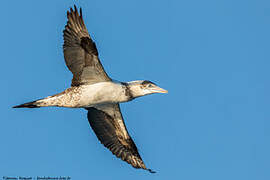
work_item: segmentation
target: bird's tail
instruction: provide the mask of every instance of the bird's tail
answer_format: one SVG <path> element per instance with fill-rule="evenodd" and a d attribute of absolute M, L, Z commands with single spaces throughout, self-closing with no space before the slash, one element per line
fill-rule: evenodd
<path fill-rule="evenodd" d="M 29 102 L 12 107 L 15 108 L 32 108 L 47 107 L 51 106 L 66 107 L 73 107 L 72 100 L 70 103 L 70 98 L 66 98 L 66 97 L 65 93 L 71 91 L 69 92 L 73 92 L 68 89 L 60 93 L 50 96 L 40 99 L 30 102 Z"/>
<path fill-rule="evenodd" d="M 38 108 L 42 106 L 39 106 L 38 100 L 30 102 L 15 106 L 12 108 Z"/>

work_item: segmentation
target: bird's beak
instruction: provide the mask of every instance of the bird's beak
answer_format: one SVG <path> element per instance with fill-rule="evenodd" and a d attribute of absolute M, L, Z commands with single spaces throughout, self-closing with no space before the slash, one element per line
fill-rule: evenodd
<path fill-rule="evenodd" d="M 155 93 L 168 93 L 168 91 L 157 86 L 153 88 L 152 87 L 152 91 Z"/>

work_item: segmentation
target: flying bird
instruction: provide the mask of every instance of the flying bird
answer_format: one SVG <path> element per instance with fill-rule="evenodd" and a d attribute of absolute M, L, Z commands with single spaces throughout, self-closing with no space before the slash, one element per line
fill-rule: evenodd
<path fill-rule="evenodd" d="M 153 82 L 146 80 L 140 80 L 128 82 L 121 82 L 113 80 L 106 73 L 99 59 L 97 49 L 95 44 L 91 38 L 85 25 L 83 20 L 81 7 L 79 12 L 74 4 L 74 9 L 70 8 L 70 11 L 67 11 L 67 23 L 63 32 L 64 40 L 63 49 L 65 62 L 69 70 L 72 72 L 73 76 L 71 87 L 58 94 L 53 95 L 45 98 L 15 106 L 12 108 L 33 108 L 53 106 L 75 108 L 85 108 L 88 112 L 87 116 L 89 123 L 100 142 L 114 154 L 114 155 L 130 164 L 135 168 L 141 168 L 153 173 L 155 172 L 146 167 L 142 159 L 134 142 L 130 136 L 127 130 L 120 110 L 119 103 L 127 102 L 139 97 L 155 93 L 167 93 L 167 91 L 159 87 Z"/>

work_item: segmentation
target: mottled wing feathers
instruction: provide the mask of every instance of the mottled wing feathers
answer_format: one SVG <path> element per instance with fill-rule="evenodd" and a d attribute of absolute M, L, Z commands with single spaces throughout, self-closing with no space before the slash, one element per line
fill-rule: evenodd
<path fill-rule="evenodd" d="M 100 105 L 95 107 L 87 108 L 88 112 L 88 120 L 93 130 L 101 143 L 113 153 L 113 154 L 130 164 L 135 168 L 140 168 L 145 169 L 153 173 L 154 171 L 147 169 L 138 152 L 137 148 L 135 144 L 129 135 L 126 128 L 120 111 L 119 104 L 108 104 L 104 105 Z"/>
<path fill-rule="evenodd" d="M 107 81 L 111 81 L 110 77 L 106 73 L 98 57 L 98 52 L 95 44 L 90 37 L 83 20 L 81 8 L 80 11 L 80 15 L 78 12 L 76 6 L 74 6 L 74 11 L 71 7 L 67 14 L 68 21 L 64 31 L 64 44 L 63 46 L 65 62 L 70 71 L 73 73 L 72 86 L 78 86 L 82 84 L 91 84 L 99 82 Z"/>

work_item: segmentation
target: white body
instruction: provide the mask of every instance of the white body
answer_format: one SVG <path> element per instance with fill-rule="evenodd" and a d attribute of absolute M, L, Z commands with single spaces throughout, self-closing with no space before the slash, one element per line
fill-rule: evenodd
<path fill-rule="evenodd" d="M 112 103 L 125 102 L 129 100 L 129 99 L 125 94 L 126 88 L 121 83 L 109 82 L 99 82 L 101 83 L 97 83 L 89 85 L 82 85 L 78 87 L 74 87 L 66 89 L 65 91 L 59 94 L 53 95 L 55 96 L 50 96 L 44 99 L 38 100 L 37 102 L 39 106 L 54 106 L 65 107 L 82 108 L 91 107 L 95 105 L 103 104 L 108 103 Z"/>
<path fill-rule="evenodd" d="M 61 93 L 51 96 L 49 96 L 43 99 L 24 104 L 22 105 L 27 106 L 43 107 L 50 106 L 66 107 L 77 108 L 84 108 L 91 107 L 102 104 L 126 102 L 138 97 L 143 96 L 154 93 L 167 93 L 167 91 L 159 87 L 152 83 L 147 82 L 146 84 L 141 81 L 134 81 L 126 83 L 122 83 L 110 81 L 111 82 L 101 82 L 93 84 L 87 85 L 73 86 L 67 89 Z"/>
<path fill-rule="evenodd" d="M 128 97 L 124 94 L 126 89 L 123 85 L 119 83 L 109 82 L 101 82 L 94 84 L 81 86 L 82 90 L 81 98 L 80 99 L 78 103 L 79 106 L 84 107 L 90 107 L 94 105 L 100 104 L 111 103 L 124 102 L 128 101 Z"/>

